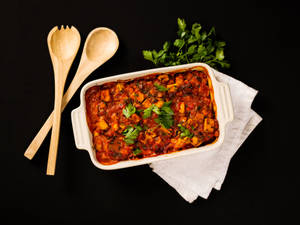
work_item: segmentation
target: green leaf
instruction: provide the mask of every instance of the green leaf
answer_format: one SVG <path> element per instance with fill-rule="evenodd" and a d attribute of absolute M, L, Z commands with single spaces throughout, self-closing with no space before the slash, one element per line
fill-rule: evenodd
<path fill-rule="evenodd" d="M 158 58 L 158 54 L 156 50 L 153 50 L 152 53 L 153 59 L 154 59 Z"/>
<path fill-rule="evenodd" d="M 164 104 L 161 108 L 161 113 L 168 115 L 174 115 L 174 113 L 170 106 L 164 103 Z"/>
<path fill-rule="evenodd" d="M 215 35 L 216 34 L 215 29 L 216 28 L 212 27 L 208 34 L 208 36 Z"/>
<path fill-rule="evenodd" d="M 125 135 L 124 141 L 128 144 L 134 144 L 136 138 L 138 137 L 139 133 L 142 129 L 142 127 L 141 127 L 137 125 L 136 125 L 134 129 L 132 126 L 128 126 L 123 132 L 123 135 Z"/>
<path fill-rule="evenodd" d="M 145 59 L 153 62 L 153 59 L 152 52 L 148 50 L 143 50 L 142 52 Z"/>
<path fill-rule="evenodd" d="M 133 155 L 136 156 L 142 153 L 142 150 L 138 148 L 137 147 L 134 151 L 133 149 Z"/>
<path fill-rule="evenodd" d="M 169 90 L 167 88 L 163 86 L 156 83 L 154 85 L 158 91 L 159 91 L 163 92 Z"/>
<path fill-rule="evenodd" d="M 190 55 L 194 54 L 196 51 L 197 45 L 191 45 L 188 49 L 187 54 Z"/>
<path fill-rule="evenodd" d="M 162 114 L 161 113 L 161 112 L 158 106 L 154 105 L 153 104 L 153 108 L 152 111 L 156 113 L 158 115 Z"/>
<path fill-rule="evenodd" d="M 133 114 L 136 112 L 136 108 L 130 103 L 122 110 L 124 111 L 122 111 L 126 118 L 128 118 Z"/>
<path fill-rule="evenodd" d="M 163 50 L 166 51 L 168 51 L 170 47 L 170 42 L 166 41 L 163 46 Z"/>
<path fill-rule="evenodd" d="M 186 24 L 184 19 L 182 19 L 178 18 L 177 21 L 179 30 L 180 30 L 184 31 L 186 27 Z"/>
<path fill-rule="evenodd" d="M 206 46 L 207 54 L 211 54 L 215 49 L 215 47 L 214 47 L 211 39 L 210 38 L 207 42 L 207 48 Z"/>
<path fill-rule="evenodd" d="M 193 35 L 191 35 L 187 41 L 188 44 L 191 44 L 197 41 L 199 39 L 197 38 Z"/>
<path fill-rule="evenodd" d="M 226 46 L 226 43 L 223 41 L 215 41 L 215 45 L 217 48 L 221 48 Z"/>
<path fill-rule="evenodd" d="M 202 27 L 201 26 L 199 23 L 194 23 L 192 26 L 192 28 L 191 32 L 195 37 L 197 40 L 200 38 L 200 34 L 199 33 Z"/>
<path fill-rule="evenodd" d="M 157 55 L 157 57 L 161 57 L 164 53 L 165 51 L 164 50 L 160 50 Z"/>
<path fill-rule="evenodd" d="M 168 107 L 172 104 L 172 101 L 167 101 L 169 102 L 164 102 L 163 106 Z"/>
<path fill-rule="evenodd" d="M 201 40 L 202 42 L 206 40 L 207 36 L 207 35 L 206 31 L 203 31 L 201 35 Z"/>
<path fill-rule="evenodd" d="M 185 42 L 184 40 L 180 39 L 176 39 L 174 42 L 174 46 L 178 47 L 180 49 L 184 46 Z"/>
<path fill-rule="evenodd" d="M 169 129 L 173 124 L 173 120 L 172 116 L 168 115 L 160 115 L 159 117 L 155 119 L 155 122 L 163 126 L 164 128 Z"/>
<path fill-rule="evenodd" d="M 224 61 L 218 61 L 217 63 L 223 68 L 229 68 L 230 66 L 230 64 Z"/>
<path fill-rule="evenodd" d="M 144 120 L 145 119 L 150 117 L 151 115 L 152 110 L 154 106 L 155 105 L 152 105 L 143 111 L 144 112 L 143 115 Z"/>
<path fill-rule="evenodd" d="M 161 125 L 165 128 L 169 129 L 173 124 L 173 117 L 172 117 L 174 114 L 173 110 L 170 107 L 170 106 L 172 102 L 170 100 L 169 102 L 165 102 L 158 112 L 159 113 L 155 112 L 157 115 L 158 113 L 158 118 L 155 119 L 155 123 L 156 122 Z"/>
<path fill-rule="evenodd" d="M 216 50 L 216 59 L 222 61 L 224 58 L 224 52 L 223 48 L 220 48 Z"/>
<path fill-rule="evenodd" d="M 181 34 L 179 35 L 180 37 L 181 38 L 185 37 L 187 34 L 187 32 L 185 31 L 180 31 L 179 33 Z"/>
<path fill-rule="evenodd" d="M 124 140 L 126 144 L 130 145 L 135 143 L 135 140 L 134 139 L 126 138 Z"/>
<path fill-rule="evenodd" d="M 201 54 L 201 53 L 205 51 L 206 49 L 203 45 L 199 45 L 198 48 L 197 52 Z"/>
<path fill-rule="evenodd" d="M 178 128 L 179 127 L 181 132 L 180 137 L 187 137 L 192 138 L 193 136 L 193 134 L 186 128 L 180 124 L 178 124 Z"/>

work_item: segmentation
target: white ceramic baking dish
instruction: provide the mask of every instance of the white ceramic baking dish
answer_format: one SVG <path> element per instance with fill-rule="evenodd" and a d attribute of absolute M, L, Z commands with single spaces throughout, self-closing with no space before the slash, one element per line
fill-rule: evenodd
<path fill-rule="evenodd" d="M 200 63 L 192 63 L 183 65 L 159 68 L 127 73 L 119 75 L 103 78 L 89 82 L 81 90 L 80 96 L 81 102 L 80 106 L 71 112 L 71 117 L 75 141 L 76 147 L 79 149 L 87 150 L 94 165 L 99 168 L 107 170 L 125 168 L 150 163 L 155 161 L 162 160 L 198 153 L 205 151 L 210 151 L 215 149 L 223 143 L 225 132 L 225 127 L 227 123 L 233 120 L 233 108 L 229 89 L 227 84 L 225 83 L 218 82 L 215 78 L 213 70 L 206 64 Z M 217 119 L 219 123 L 219 138 L 214 143 L 196 148 L 193 148 L 177 152 L 146 158 L 134 160 L 121 161 L 115 164 L 109 165 L 104 165 L 97 161 L 96 156 L 96 151 L 93 147 L 92 135 L 88 127 L 86 120 L 85 92 L 91 87 L 114 81 L 132 79 L 134 78 L 156 73 L 163 73 L 193 68 L 198 66 L 201 66 L 206 68 L 211 79 L 212 83 L 217 111 Z"/>

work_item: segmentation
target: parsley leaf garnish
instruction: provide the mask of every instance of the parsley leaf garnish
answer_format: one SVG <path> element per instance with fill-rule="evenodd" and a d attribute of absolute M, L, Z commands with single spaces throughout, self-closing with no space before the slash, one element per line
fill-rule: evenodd
<path fill-rule="evenodd" d="M 155 122 L 163 126 L 164 128 L 169 129 L 173 124 L 173 119 L 171 115 L 159 115 L 159 117 L 155 119 Z"/>
<path fill-rule="evenodd" d="M 224 52 L 224 48 L 226 44 L 224 41 L 220 41 L 216 39 L 216 32 L 214 26 L 208 32 L 202 29 L 202 26 L 198 23 L 193 24 L 190 30 L 187 27 L 185 20 L 178 18 L 177 21 L 178 26 L 177 37 L 173 42 L 167 41 L 164 44 L 162 49 L 158 51 L 154 50 L 143 50 L 143 55 L 145 59 L 150 61 L 159 66 L 163 65 L 164 66 L 178 65 L 188 63 L 197 62 L 201 62 L 206 63 L 215 68 L 219 67 L 226 68 L 230 67 L 230 65 L 225 59 Z"/>
<path fill-rule="evenodd" d="M 153 104 L 154 105 L 152 105 L 146 109 L 144 111 L 143 118 L 145 119 L 150 117 L 152 113 L 152 111 L 156 113 L 156 114 L 160 114 L 160 109 L 157 107 L 159 106 L 157 106 Z"/>
<path fill-rule="evenodd" d="M 161 125 L 165 128 L 169 129 L 173 124 L 173 117 L 174 113 L 170 106 L 172 102 L 170 100 L 169 102 L 165 102 L 161 108 L 159 109 L 158 118 L 155 119 L 155 123 L 156 122 Z"/>
<path fill-rule="evenodd" d="M 134 156 L 138 155 L 142 153 L 142 150 L 138 148 L 134 150 L 133 149 L 133 154 Z"/>
<path fill-rule="evenodd" d="M 151 105 L 151 106 L 144 110 L 143 113 L 143 118 L 145 119 L 150 117 L 153 109 L 154 105 Z"/>
<path fill-rule="evenodd" d="M 135 125 L 135 128 L 131 126 L 129 126 L 123 131 L 123 135 L 125 135 L 124 141 L 128 144 L 134 144 L 136 138 L 138 137 L 139 133 L 142 129 L 142 127 L 137 125 Z"/>
<path fill-rule="evenodd" d="M 164 92 L 168 90 L 169 89 L 165 87 L 156 83 L 154 85 L 158 91 Z"/>
<path fill-rule="evenodd" d="M 180 124 L 178 124 L 178 128 L 179 127 L 181 132 L 180 137 L 187 137 L 192 138 L 193 137 L 193 133 L 192 133 L 186 128 Z"/>
<path fill-rule="evenodd" d="M 154 119 L 156 123 L 157 123 L 168 129 L 169 128 L 173 125 L 173 117 L 174 113 L 170 106 L 172 102 L 170 101 L 164 103 L 161 108 L 153 104 L 151 106 L 144 110 L 143 118 L 145 119 L 151 116 L 152 111 L 158 115 L 158 117 Z"/>
<path fill-rule="evenodd" d="M 122 111 L 126 118 L 128 118 L 133 114 L 136 112 L 136 108 L 130 103 L 122 110 L 124 111 Z"/>

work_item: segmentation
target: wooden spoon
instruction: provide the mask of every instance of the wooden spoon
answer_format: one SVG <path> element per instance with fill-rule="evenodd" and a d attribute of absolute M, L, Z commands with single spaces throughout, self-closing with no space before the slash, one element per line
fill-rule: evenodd
<path fill-rule="evenodd" d="M 67 26 L 65 30 L 62 25 L 60 31 L 57 26 L 49 32 L 47 42 L 48 40 L 48 46 L 53 66 L 54 71 L 55 85 L 55 97 L 53 121 L 53 127 L 52 131 L 49 151 L 47 171 L 47 175 L 54 175 L 55 171 L 56 160 L 59 137 L 61 114 L 61 107 L 64 87 L 67 76 L 72 63 L 73 62 L 79 48 L 81 39 L 78 31 L 75 27 L 71 27 L 71 29 Z"/>
<path fill-rule="evenodd" d="M 82 55 L 78 69 L 70 85 L 62 99 L 62 107 L 62 112 L 72 97 L 85 79 L 97 68 L 103 64 L 113 56 L 117 50 L 119 45 L 119 41 L 117 35 L 111 30 L 107 28 L 101 27 L 97 28 L 90 32 L 85 43 Z M 33 140 L 27 149 L 24 154 L 28 159 L 32 159 L 42 143 L 50 129 L 51 129 L 53 116 L 53 111 L 43 126 Z"/>

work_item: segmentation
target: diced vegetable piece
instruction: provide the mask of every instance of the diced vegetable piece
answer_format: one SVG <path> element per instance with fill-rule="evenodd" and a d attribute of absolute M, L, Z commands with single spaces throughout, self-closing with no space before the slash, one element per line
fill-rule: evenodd
<path fill-rule="evenodd" d="M 213 132 L 214 130 L 214 120 L 209 118 L 205 118 L 204 123 L 204 131 L 209 132 Z"/>
<path fill-rule="evenodd" d="M 167 129 L 163 127 L 158 128 L 164 132 L 164 133 L 171 134 L 171 133 L 172 132 Z"/>
<path fill-rule="evenodd" d="M 104 130 L 106 130 L 108 128 L 108 124 L 106 122 L 103 117 L 100 117 L 100 119 L 98 123 L 97 122 L 97 127 L 99 127 L 99 129 Z"/>
<path fill-rule="evenodd" d="M 126 126 L 127 125 L 121 124 L 119 125 L 121 129 L 124 129 Z"/>
<path fill-rule="evenodd" d="M 194 120 L 199 121 L 197 122 L 202 122 L 203 118 L 204 120 L 204 115 L 201 113 L 197 112 L 194 118 Z"/>
<path fill-rule="evenodd" d="M 100 136 L 94 137 L 94 141 L 95 147 L 97 151 L 108 151 L 108 141 L 106 137 L 102 135 L 98 135 Z"/>
<path fill-rule="evenodd" d="M 175 80 L 177 85 L 179 86 L 183 84 L 183 78 L 181 74 L 180 76 L 176 77 L 176 79 Z"/>
<path fill-rule="evenodd" d="M 187 117 L 180 117 L 179 122 L 182 123 L 186 122 L 187 121 Z"/>
<path fill-rule="evenodd" d="M 95 130 L 93 133 L 93 136 L 96 137 L 100 135 L 98 131 Z"/>
<path fill-rule="evenodd" d="M 165 75 L 160 75 L 158 76 L 158 80 L 163 83 L 169 81 L 169 79 L 168 75 L 164 74 Z"/>
<path fill-rule="evenodd" d="M 181 102 L 180 105 L 179 113 L 182 113 L 182 115 L 185 111 L 185 106 L 184 102 Z"/>
<path fill-rule="evenodd" d="M 141 102 L 144 100 L 144 94 L 140 92 L 138 92 L 137 95 L 137 99 L 140 103 Z"/>
<path fill-rule="evenodd" d="M 188 137 L 184 137 L 186 138 L 175 138 L 171 139 L 171 143 L 175 144 L 174 145 L 174 148 L 177 149 L 182 148 L 188 141 L 189 143 Z"/>
<path fill-rule="evenodd" d="M 149 108 L 152 104 L 149 98 L 147 98 L 143 103 L 142 105 L 146 108 Z"/>
<path fill-rule="evenodd" d="M 115 131 L 117 131 L 119 128 L 119 126 L 117 122 L 114 122 L 112 125 L 112 129 Z"/>
<path fill-rule="evenodd" d="M 198 137 L 194 136 L 195 137 L 192 137 L 191 141 L 192 145 L 196 147 L 197 146 L 199 146 L 202 142 Z"/>
<path fill-rule="evenodd" d="M 104 109 L 106 106 L 107 105 L 103 102 L 100 102 L 99 107 L 99 108 Z"/>
<path fill-rule="evenodd" d="M 168 91 L 171 92 L 175 92 L 177 89 L 177 84 L 175 83 L 176 84 L 171 84 L 167 85 Z"/>
<path fill-rule="evenodd" d="M 116 86 L 117 90 L 122 91 L 124 88 L 124 83 L 118 83 Z"/>
<path fill-rule="evenodd" d="M 200 83 L 196 77 L 192 77 L 192 78 L 189 82 L 195 86 L 198 86 Z"/>
<path fill-rule="evenodd" d="M 163 106 L 164 102 L 160 100 L 154 104 L 156 105 L 156 106 L 160 108 L 161 107 Z"/>
<path fill-rule="evenodd" d="M 136 125 L 141 119 L 137 114 L 133 114 L 131 117 L 131 118 L 134 122 Z"/>
<path fill-rule="evenodd" d="M 108 88 L 107 90 L 102 90 L 101 93 L 101 99 L 106 102 L 109 102 L 111 100 Z"/>

